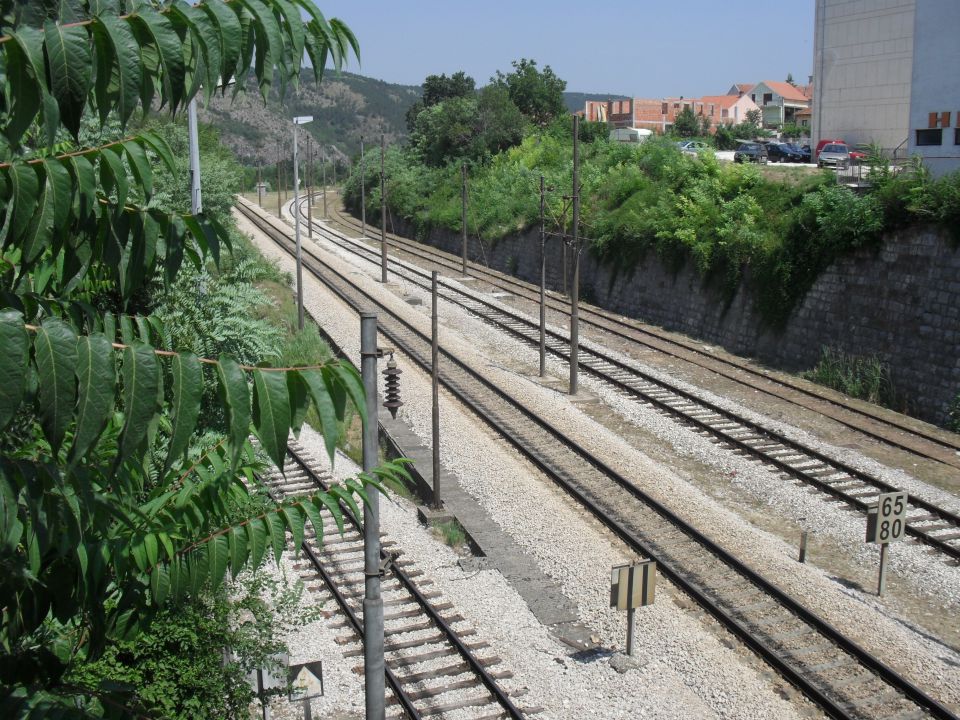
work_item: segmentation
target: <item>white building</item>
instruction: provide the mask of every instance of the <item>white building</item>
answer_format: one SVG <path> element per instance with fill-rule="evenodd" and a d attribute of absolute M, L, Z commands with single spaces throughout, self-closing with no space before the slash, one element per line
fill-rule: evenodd
<path fill-rule="evenodd" d="M 915 12 L 915 36 L 909 121 L 909 152 L 923 156 L 925 164 L 937 175 L 960 169 L 960 2 L 956 0 L 918 0 Z"/>
<path fill-rule="evenodd" d="M 956 132 L 960 107 L 960 79 L 957 69 L 960 56 L 960 0 L 816 0 L 814 55 L 814 91 L 812 111 L 812 141 L 840 138 L 852 145 L 876 143 L 900 157 L 916 152 L 926 157 L 932 170 L 938 173 L 960 168 Z"/>

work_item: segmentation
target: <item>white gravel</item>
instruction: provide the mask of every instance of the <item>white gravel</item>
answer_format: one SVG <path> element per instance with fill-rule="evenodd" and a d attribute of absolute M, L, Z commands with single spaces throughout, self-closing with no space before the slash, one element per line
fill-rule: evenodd
<path fill-rule="evenodd" d="M 808 703 L 794 699 L 788 703 L 773 691 L 782 683 L 768 678 L 751 654 L 725 647 L 713 624 L 677 607 L 669 590 L 661 593 L 656 605 L 639 613 L 642 669 L 618 676 L 603 659 L 589 662 L 572 659 L 536 621 L 498 573 L 485 571 L 465 577 L 442 546 L 433 561 L 417 562 L 437 583 L 452 583 L 450 594 L 471 600 L 459 609 L 530 689 L 523 702 L 548 708 L 545 717 L 793 717 L 812 712 Z M 522 373 L 534 371 L 535 354 L 467 314 L 441 302 L 442 344 L 486 370 L 487 375 L 530 405 L 536 403 L 550 420 L 618 467 L 629 468 L 638 485 L 702 527 L 711 528 L 714 538 L 770 577 L 779 578 L 786 589 L 873 650 L 891 650 L 913 676 L 944 700 L 957 702 L 960 657 L 905 627 L 883 602 L 846 589 L 815 567 L 793 563 L 794 548 L 759 530 L 673 472 L 663 468 L 578 411 L 565 395 L 542 388 Z M 534 557 L 545 572 L 561 582 L 567 594 L 578 603 L 583 621 L 595 628 L 608 648 L 619 645 L 624 635 L 623 618 L 607 608 L 608 567 L 625 559 L 620 545 L 489 431 L 465 415 L 442 393 L 443 463 L 503 528 Z M 835 506 L 771 478 L 766 471 L 724 452 L 657 414 L 584 379 L 584 385 L 633 422 L 676 444 L 685 452 L 736 476 L 737 487 L 771 501 L 771 511 L 785 514 L 797 506 L 797 515 L 823 524 L 853 544 L 855 520 Z M 306 304 L 351 357 L 357 357 L 358 320 L 312 280 L 306 280 Z M 429 381 L 402 359 L 405 405 L 400 411 L 429 445 Z M 923 583 L 912 565 L 932 562 L 905 545 L 893 553 L 895 570 L 911 582 Z M 940 565 L 934 582 L 956 598 L 957 570 Z M 390 305 L 428 328 L 427 306 L 415 310 L 396 297 Z M 257 246 L 288 269 L 293 262 L 270 242 L 258 237 Z M 373 270 L 363 266 L 359 272 L 368 287 L 380 287 L 368 279 Z M 550 372 L 561 377 L 565 368 L 551 361 Z M 400 539 L 406 550 L 408 533 Z"/>

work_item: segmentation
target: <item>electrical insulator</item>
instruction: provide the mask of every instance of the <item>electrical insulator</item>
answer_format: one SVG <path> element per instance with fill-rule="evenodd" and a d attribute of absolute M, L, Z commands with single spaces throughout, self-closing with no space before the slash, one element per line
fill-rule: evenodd
<path fill-rule="evenodd" d="M 392 353 L 385 369 L 382 372 L 385 378 L 385 400 L 383 404 L 389 411 L 392 417 L 396 418 L 398 408 L 403 404 L 400 399 L 399 376 L 402 372 L 397 366 Z"/>

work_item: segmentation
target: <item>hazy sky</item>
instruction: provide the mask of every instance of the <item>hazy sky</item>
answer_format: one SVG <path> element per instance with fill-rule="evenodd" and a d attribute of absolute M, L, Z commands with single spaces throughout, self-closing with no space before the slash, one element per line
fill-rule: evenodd
<path fill-rule="evenodd" d="M 426 75 L 464 70 L 483 86 L 498 69 L 509 70 L 511 60 L 526 57 L 553 68 L 557 75 L 567 81 L 567 90 L 655 97 L 723 94 L 733 82 L 756 82 L 762 79 L 783 80 L 789 71 L 797 82 L 805 82 L 812 69 L 814 0 L 737 0 L 591 0 L 412 0 L 407 2 L 379 0 L 315 0 L 326 16 L 342 18 L 356 34 L 361 46 L 361 66 L 351 61 L 349 70 L 391 82 L 419 85 Z"/>

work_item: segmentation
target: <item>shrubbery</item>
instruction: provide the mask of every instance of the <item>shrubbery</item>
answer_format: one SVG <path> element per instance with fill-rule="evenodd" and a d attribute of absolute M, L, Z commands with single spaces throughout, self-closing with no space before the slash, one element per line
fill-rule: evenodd
<path fill-rule="evenodd" d="M 946 226 L 960 238 L 960 173 L 934 181 L 919 165 L 895 176 L 878 163 L 872 192 L 863 196 L 837 184 L 831 173 L 813 174 L 793 183 L 766 179 L 757 167 L 719 163 L 710 152 L 695 157 L 682 154 L 668 138 L 653 138 L 640 145 L 608 142 L 602 135 L 581 146 L 582 234 L 592 240 L 591 251 L 610 266 L 628 272 L 651 250 L 673 267 L 692 259 L 706 281 L 718 285 L 730 299 L 749 267 L 761 316 L 773 326 L 783 323 L 822 271 L 839 256 L 853 249 L 878 243 L 884 231 L 920 221 Z M 547 198 L 548 224 L 570 223 L 570 212 L 563 216 L 564 195 L 569 195 L 572 163 L 569 119 L 561 118 L 545 129 L 529 131 L 522 143 L 470 168 L 468 232 L 490 242 L 526 230 L 539 222 L 539 174 L 555 189 Z M 388 153 L 387 182 L 388 205 L 393 216 L 407 220 L 421 237 L 434 228 L 461 231 L 459 167 L 425 167 L 414 152 L 394 149 Z M 368 169 L 367 218 L 374 218 L 379 204 L 379 177 Z M 355 173 L 347 182 L 344 195 L 348 208 L 359 209 L 359 179 Z"/>

